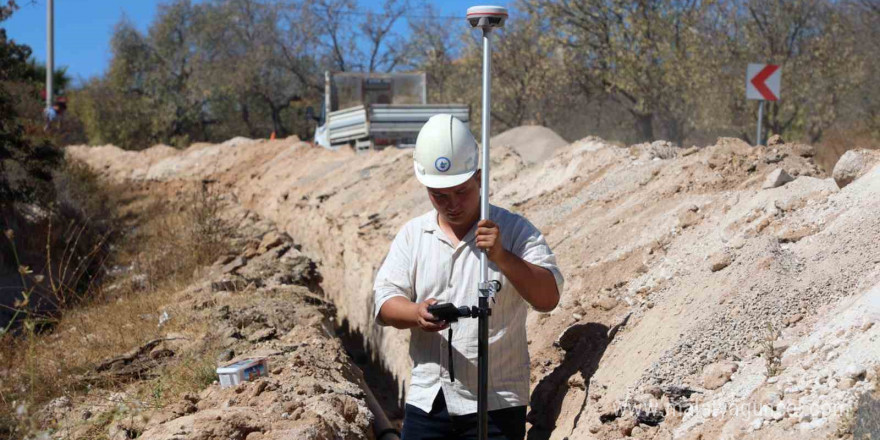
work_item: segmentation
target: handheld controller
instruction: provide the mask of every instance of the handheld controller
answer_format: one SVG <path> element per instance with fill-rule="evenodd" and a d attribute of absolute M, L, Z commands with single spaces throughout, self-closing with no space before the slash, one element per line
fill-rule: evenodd
<path fill-rule="evenodd" d="M 451 303 L 437 303 L 428 306 L 427 310 L 439 321 L 444 321 L 447 323 L 455 323 L 461 318 L 476 318 L 491 316 L 491 309 L 487 308 L 481 308 L 477 306 L 465 306 L 457 307 Z M 454 382 L 455 378 L 453 363 L 453 348 L 452 344 L 453 338 L 453 327 L 449 325 L 447 342 L 448 350 L 449 368 L 450 380 Z M 496 293 L 502 288 L 500 281 L 494 280 L 489 282 Z"/>
<path fill-rule="evenodd" d="M 428 312 L 437 318 L 437 320 L 444 321 L 448 323 L 457 322 L 459 318 L 466 317 L 471 317 L 471 310 L 468 306 L 457 307 L 453 304 L 449 303 L 440 303 L 428 306 Z"/>

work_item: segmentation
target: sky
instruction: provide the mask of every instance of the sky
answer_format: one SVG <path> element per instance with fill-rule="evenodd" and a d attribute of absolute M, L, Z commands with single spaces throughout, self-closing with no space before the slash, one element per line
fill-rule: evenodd
<path fill-rule="evenodd" d="M 125 16 L 143 33 L 147 30 L 156 13 L 157 5 L 165 2 L 153 0 L 55 0 L 55 67 L 67 66 L 67 71 L 76 84 L 91 77 L 102 75 L 108 66 L 111 57 L 109 45 L 114 25 Z M 6 29 L 8 37 L 20 44 L 26 44 L 32 48 L 34 58 L 44 64 L 46 57 L 46 0 L 18 0 L 20 8 L 6 21 L 0 25 Z M 462 16 L 462 24 L 467 7 L 486 3 L 507 6 L 508 0 L 498 0 L 486 2 L 478 0 L 454 0 L 431 1 L 441 15 Z M 382 0 L 360 0 L 361 9 L 379 11 Z"/>

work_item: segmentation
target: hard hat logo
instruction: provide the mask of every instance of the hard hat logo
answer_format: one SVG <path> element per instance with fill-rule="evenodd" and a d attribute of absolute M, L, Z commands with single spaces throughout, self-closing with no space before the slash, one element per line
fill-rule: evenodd
<path fill-rule="evenodd" d="M 435 162 L 435 167 L 438 171 L 442 172 L 446 172 L 450 168 L 451 164 L 449 159 L 445 157 L 439 157 Z"/>

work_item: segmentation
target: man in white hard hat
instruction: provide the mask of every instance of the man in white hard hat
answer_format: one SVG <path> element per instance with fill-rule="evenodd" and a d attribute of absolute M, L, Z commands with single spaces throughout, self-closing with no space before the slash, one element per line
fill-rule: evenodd
<path fill-rule="evenodd" d="M 377 324 L 411 330 L 410 353 L 414 364 L 407 399 L 403 429 L 403 440 L 463 438 L 475 438 L 477 433 L 477 363 L 478 319 L 462 319 L 452 325 L 452 340 L 442 331 L 450 326 L 428 312 L 428 306 L 437 303 L 450 303 L 459 306 L 477 306 L 481 251 L 487 251 L 490 279 L 499 281 L 501 288 L 495 295 L 489 325 L 489 438 L 521 440 L 525 434 L 526 406 L 529 400 L 529 360 L 525 322 L 529 306 L 541 312 L 549 312 L 557 306 L 564 281 L 554 255 L 540 232 L 525 218 L 490 204 L 489 219 L 480 221 L 480 175 L 477 143 L 465 124 L 450 115 L 436 115 L 425 124 L 418 136 L 414 153 L 414 168 L 417 179 L 425 186 L 434 209 L 408 222 L 395 237 L 374 282 L 374 308 Z"/>

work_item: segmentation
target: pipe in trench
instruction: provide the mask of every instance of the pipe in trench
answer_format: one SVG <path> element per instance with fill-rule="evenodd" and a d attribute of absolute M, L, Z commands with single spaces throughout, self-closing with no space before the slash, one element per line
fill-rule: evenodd
<path fill-rule="evenodd" d="M 383 409 L 367 384 L 363 376 L 363 372 L 358 366 L 353 364 L 356 369 L 358 383 L 365 394 L 365 399 L 369 410 L 373 413 L 374 417 L 373 429 L 376 440 L 400 440 L 400 434 L 398 430 L 392 426 Z"/>
<path fill-rule="evenodd" d="M 358 384 L 365 394 L 365 400 L 369 410 L 373 413 L 374 417 L 373 429 L 376 440 L 400 440 L 400 433 L 390 422 L 382 407 L 366 382 L 363 372 L 359 366 L 352 360 L 351 364 L 356 374 Z M 328 319 L 322 321 L 323 329 L 327 336 L 333 338 L 339 338 L 334 330 L 334 326 Z"/>

